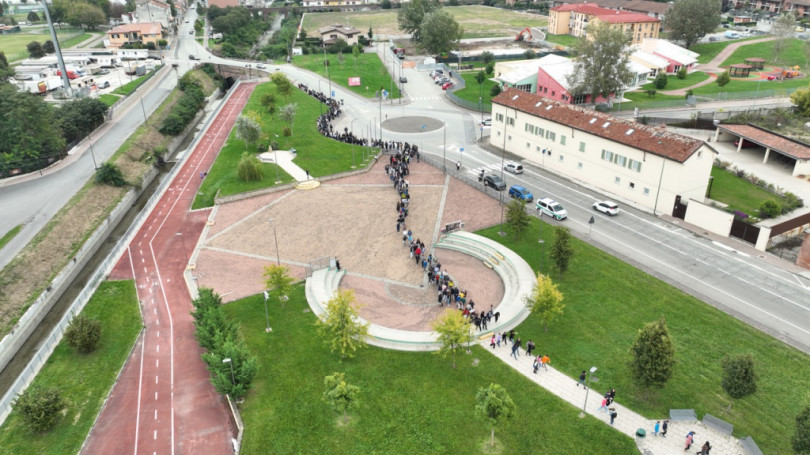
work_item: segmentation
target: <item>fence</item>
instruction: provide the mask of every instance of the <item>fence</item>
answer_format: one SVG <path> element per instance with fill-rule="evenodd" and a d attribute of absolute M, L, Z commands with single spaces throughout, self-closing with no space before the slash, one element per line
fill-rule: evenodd
<path fill-rule="evenodd" d="M 789 87 L 764 90 L 733 92 L 722 92 L 710 94 L 695 94 L 696 103 L 695 108 L 702 103 L 735 100 L 742 100 L 749 99 L 754 100 L 758 99 L 780 97 L 784 98 L 789 96 L 798 89 L 804 87 Z M 694 107 L 686 102 L 686 98 L 681 99 L 657 100 L 652 98 L 648 101 L 620 102 L 616 102 L 611 106 L 611 111 L 615 112 L 624 111 L 630 111 L 636 108 L 641 110 L 646 109 L 663 109 L 675 107 Z"/>
<path fill-rule="evenodd" d="M 13 402 L 19 394 L 25 390 L 38 373 L 60 341 L 64 332 L 73 316 L 81 311 L 121 256 L 145 220 L 155 207 L 164 193 L 183 167 L 182 163 L 173 168 L 153 194 L 149 201 L 114 247 L 105 260 L 97 267 L 96 271 L 76 298 L 48 337 L 40 346 L 36 354 L 29 362 L 0 401 L 0 426 L 5 420 L 11 411 Z M 131 206 L 137 197 L 133 189 L 125 196 L 125 200 L 116 207 L 108 218 L 108 223 L 118 215 L 122 216 Z M 42 306 L 45 294 L 29 308 L 20 320 L 18 326 L 22 324 L 23 320 L 32 318 L 35 313 L 37 304 Z M 81 255 L 84 250 L 89 248 L 95 237 L 108 226 L 102 225 L 88 240 L 76 256 Z M 206 130 L 217 115 L 212 115 L 202 129 Z M 63 275 L 64 271 L 54 280 L 55 284 Z M 194 147 L 199 140 L 199 136 L 190 146 Z M 238 81 L 232 88 L 231 94 L 238 85 Z M 1 341 L 5 343 L 9 338 L 8 336 Z"/>
<path fill-rule="evenodd" d="M 327 256 L 310 260 L 306 272 L 306 277 L 312 277 L 313 272 L 326 268 L 330 266 L 331 257 Z"/>
<path fill-rule="evenodd" d="M 466 87 L 466 82 L 460 74 L 457 74 L 458 83 L 447 89 L 446 96 L 449 100 L 460 107 L 478 112 L 491 112 L 492 106 L 490 102 L 483 102 L 479 103 L 463 99 L 454 94 L 455 91 L 465 89 Z M 450 70 L 445 65 L 441 65 L 445 67 L 448 74 Z"/>
<path fill-rule="evenodd" d="M 689 128 L 706 129 L 713 130 L 717 127 L 713 124 L 715 120 L 726 120 L 741 115 L 749 115 L 762 116 L 781 108 L 753 108 L 733 111 L 729 110 L 725 111 L 713 111 L 713 110 L 702 112 L 699 111 L 691 114 L 690 118 L 678 118 L 642 115 L 637 118 L 637 122 L 647 125 L 652 125 L 665 124 L 669 126 L 675 126 Z"/>

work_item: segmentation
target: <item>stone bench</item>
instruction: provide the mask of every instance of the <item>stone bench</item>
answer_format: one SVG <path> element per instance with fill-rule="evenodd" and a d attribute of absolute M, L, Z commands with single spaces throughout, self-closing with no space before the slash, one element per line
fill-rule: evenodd
<path fill-rule="evenodd" d="M 751 436 L 746 437 L 741 439 L 740 443 L 744 450 L 747 455 L 763 455 L 763 453 L 756 444 Z"/>
<path fill-rule="evenodd" d="M 696 421 L 698 420 L 694 409 L 670 409 L 670 421 Z"/>
<path fill-rule="evenodd" d="M 731 435 L 733 432 L 733 425 L 709 414 L 705 414 L 701 422 L 708 427 L 710 427 L 728 435 Z"/>

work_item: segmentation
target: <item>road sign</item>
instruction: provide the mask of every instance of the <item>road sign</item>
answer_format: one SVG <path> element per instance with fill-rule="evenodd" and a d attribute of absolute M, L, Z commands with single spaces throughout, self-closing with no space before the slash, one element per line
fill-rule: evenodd
<path fill-rule="evenodd" d="M 331 92 L 331 97 L 333 97 L 333 99 L 336 95 L 336 94 L 334 90 Z"/>
<path fill-rule="evenodd" d="M 463 153 L 464 149 L 463 147 L 461 148 L 460 149 L 460 153 Z"/>

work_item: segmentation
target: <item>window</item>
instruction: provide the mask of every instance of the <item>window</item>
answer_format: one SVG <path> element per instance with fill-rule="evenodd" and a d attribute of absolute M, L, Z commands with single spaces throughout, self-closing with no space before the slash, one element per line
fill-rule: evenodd
<path fill-rule="evenodd" d="M 642 163 L 638 161 L 631 159 L 630 159 L 628 164 L 627 167 L 632 170 L 636 172 L 640 172 Z"/>
<path fill-rule="evenodd" d="M 526 144 L 526 148 L 530 148 L 531 147 L 530 143 L 527 142 Z"/>
<path fill-rule="evenodd" d="M 500 114 L 496 114 L 496 121 L 501 122 L 503 122 L 504 116 L 505 115 L 498 113 Z"/>
<path fill-rule="evenodd" d="M 601 156 L 603 160 L 608 161 L 613 161 L 613 156 L 614 156 L 613 152 L 608 151 L 603 149 L 602 151 L 602 155 Z"/>
<path fill-rule="evenodd" d="M 551 96 L 554 97 L 556 93 L 555 91 L 552 91 Z"/>
<path fill-rule="evenodd" d="M 544 129 L 539 127 L 535 127 L 535 135 L 542 137 L 545 135 L 545 131 Z"/>
<path fill-rule="evenodd" d="M 629 188 L 632 189 L 634 189 L 635 185 L 633 182 L 630 182 L 629 184 Z"/>
<path fill-rule="evenodd" d="M 579 147 L 579 151 L 581 152 L 585 152 L 585 143 L 581 141 L 580 142 Z"/>
<path fill-rule="evenodd" d="M 643 191 L 643 193 L 646 197 L 647 196 L 650 194 L 650 189 L 645 187 Z"/>
<path fill-rule="evenodd" d="M 524 130 L 530 133 L 533 131 L 534 127 L 534 126 L 526 122 Z"/>
<path fill-rule="evenodd" d="M 615 182 L 616 184 L 620 184 L 621 182 L 621 178 L 619 177 L 615 177 L 614 183 Z"/>
<path fill-rule="evenodd" d="M 560 142 L 561 145 L 565 145 L 566 143 L 566 137 L 565 135 L 561 135 Z"/>
<path fill-rule="evenodd" d="M 620 166 L 625 167 L 627 159 L 627 158 L 621 155 L 615 155 L 614 159 L 614 163 L 619 165 Z"/>
<path fill-rule="evenodd" d="M 510 134 L 508 137 L 509 142 L 510 141 L 512 140 L 512 136 Z"/>
<path fill-rule="evenodd" d="M 556 133 L 555 133 L 551 131 L 546 131 L 546 139 L 550 140 L 550 141 L 554 142 L 556 138 Z"/>
<path fill-rule="evenodd" d="M 515 124 L 515 119 L 513 118 L 507 117 L 506 120 L 507 125 L 512 126 L 516 125 Z"/>
<path fill-rule="evenodd" d="M 559 154 L 559 161 L 562 162 L 564 161 L 564 156 L 561 154 Z"/>
<path fill-rule="evenodd" d="M 575 95 L 573 98 L 573 104 L 577 105 L 579 104 L 583 104 L 587 101 L 586 100 L 587 95 Z"/>
<path fill-rule="evenodd" d="M 582 168 L 583 170 L 583 164 L 582 162 L 578 162 L 577 167 L 577 168 L 581 170 Z"/>
<path fill-rule="evenodd" d="M 518 89 L 526 92 L 531 92 L 531 84 L 521 84 L 514 87 Z"/>

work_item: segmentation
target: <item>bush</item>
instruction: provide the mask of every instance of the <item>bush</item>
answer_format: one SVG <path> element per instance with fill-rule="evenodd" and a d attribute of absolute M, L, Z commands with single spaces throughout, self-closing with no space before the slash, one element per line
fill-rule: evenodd
<path fill-rule="evenodd" d="M 655 97 L 655 96 L 657 93 L 658 92 L 654 89 L 647 89 L 646 91 L 645 89 L 645 94 L 649 97 Z"/>
<path fill-rule="evenodd" d="M 676 76 L 677 78 L 682 80 L 686 78 L 687 76 L 687 71 L 685 67 L 683 67 L 677 71 Z"/>
<path fill-rule="evenodd" d="M 685 92 L 685 97 L 688 98 L 688 97 L 693 96 L 694 93 L 692 89 L 690 89 Z"/>
<path fill-rule="evenodd" d="M 501 92 L 502 91 L 500 86 L 498 85 L 493 85 L 490 91 L 490 96 L 493 97 L 494 97 L 500 94 Z"/>
<path fill-rule="evenodd" d="M 114 164 L 109 162 L 105 162 L 96 170 L 95 179 L 96 183 L 119 187 L 125 186 L 127 183 L 120 169 Z"/>
<path fill-rule="evenodd" d="M 52 426 L 59 412 L 64 405 L 64 401 L 56 388 L 44 388 L 37 385 L 33 385 L 26 390 L 23 394 L 19 395 L 13 404 L 13 409 L 19 412 L 24 423 L 31 430 L 38 433 L 48 429 Z"/>
<path fill-rule="evenodd" d="M 205 95 L 200 86 L 200 82 L 188 72 L 178 83 L 178 87 L 183 91 L 183 95 L 166 118 L 159 129 L 160 133 L 167 136 L 175 136 L 181 133 L 192 120 L 205 103 Z"/>
<path fill-rule="evenodd" d="M 238 177 L 245 182 L 260 181 L 263 179 L 263 172 L 261 163 L 257 157 L 247 152 L 244 152 L 241 157 L 238 163 L 237 172 Z"/>
<path fill-rule="evenodd" d="M 765 200 L 761 205 L 759 209 L 759 217 L 762 219 L 773 218 L 778 216 L 783 212 L 779 204 L 772 200 Z"/>
<path fill-rule="evenodd" d="M 89 318 L 81 313 L 73 318 L 65 332 L 64 337 L 67 344 L 82 353 L 87 353 L 92 352 L 96 348 L 101 337 L 101 323 L 96 319 Z"/>
<path fill-rule="evenodd" d="M 668 78 L 667 74 L 662 71 L 658 73 L 654 80 L 654 87 L 657 89 L 662 89 L 666 87 Z"/>
<path fill-rule="evenodd" d="M 728 84 L 731 80 L 728 72 L 726 71 L 721 74 L 717 77 L 716 82 L 718 86 L 722 87 Z"/>

